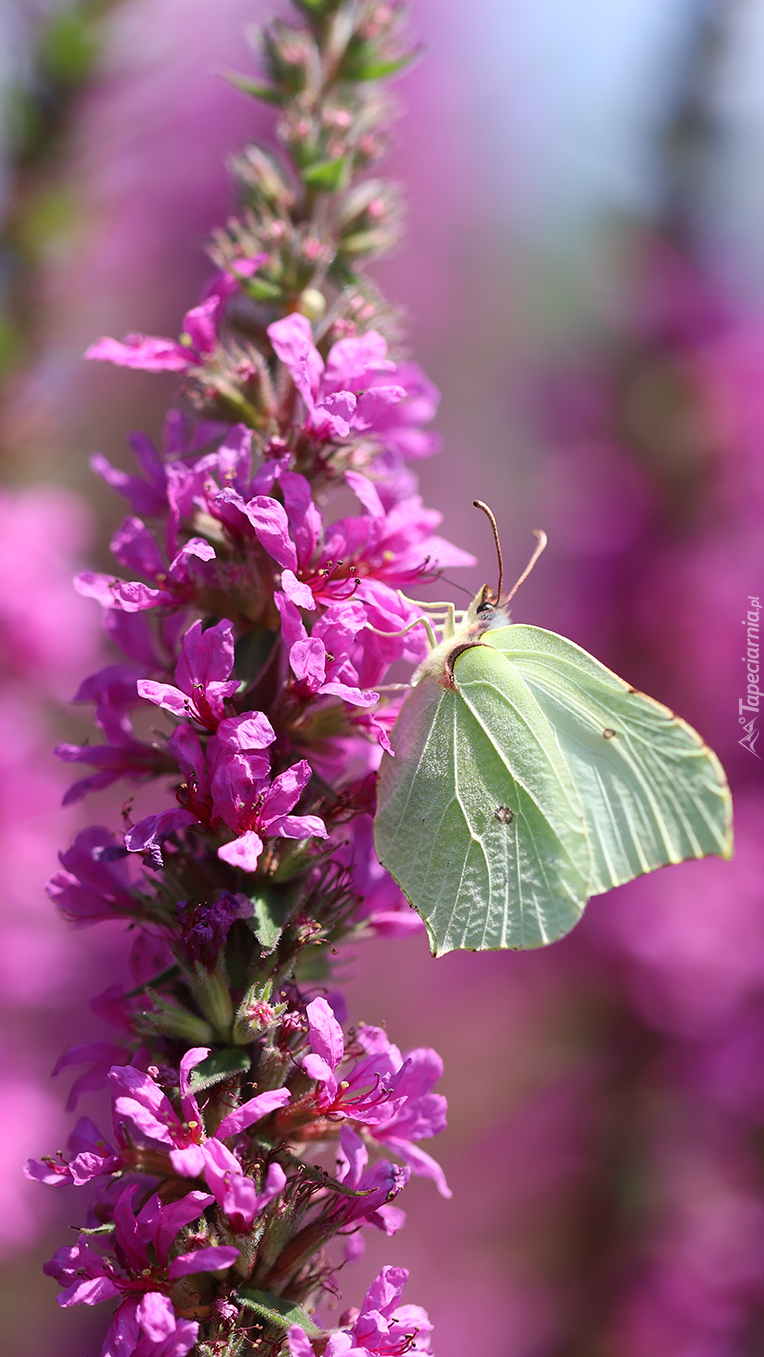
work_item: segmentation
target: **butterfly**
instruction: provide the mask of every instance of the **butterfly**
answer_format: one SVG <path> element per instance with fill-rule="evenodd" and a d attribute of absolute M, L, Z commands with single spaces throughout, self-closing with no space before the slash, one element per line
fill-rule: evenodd
<path fill-rule="evenodd" d="M 578 922 L 589 898 L 663 866 L 710 855 L 732 856 L 732 814 L 730 793 L 721 763 L 694 729 L 661 704 L 636 690 L 577 645 L 545 628 L 510 623 L 507 606 L 547 542 L 542 532 L 530 564 L 510 593 L 503 597 L 501 550 L 495 520 L 487 506 L 475 500 L 492 522 L 499 560 L 499 588 L 480 590 L 457 629 L 453 605 L 430 605 L 447 609 L 440 643 L 424 617 L 432 649 L 418 669 L 391 734 L 394 757 L 383 755 L 378 780 L 375 846 L 380 861 L 424 920 L 435 956 L 457 948 L 476 950 L 536 948 L 561 938 Z"/>

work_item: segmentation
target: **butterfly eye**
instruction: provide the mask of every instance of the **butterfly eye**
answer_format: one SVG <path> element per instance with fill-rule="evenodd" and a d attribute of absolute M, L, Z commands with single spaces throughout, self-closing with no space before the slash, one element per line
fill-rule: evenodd
<path fill-rule="evenodd" d="M 495 612 L 495 606 L 493 603 L 486 601 L 477 607 L 476 612 L 476 616 L 489 616 Z"/>

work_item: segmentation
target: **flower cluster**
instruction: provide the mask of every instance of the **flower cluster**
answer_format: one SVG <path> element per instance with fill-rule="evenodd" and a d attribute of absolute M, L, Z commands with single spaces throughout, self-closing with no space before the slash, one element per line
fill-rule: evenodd
<path fill-rule="evenodd" d="M 445 1099 L 434 1091 L 443 1063 L 430 1048 L 401 1053 L 380 1027 L 349 1028 L 341 998 L 331 989 L 329 959 L 339 941 L 374 935 L 407 936 L 420 922 L 374 857 L 369 831 L 376 770 L 400 701 L 399 685 L 385 683 L 391 664 L 422 657 L 417 607 L 399 591 L 472 559 L 436 534 L 440 515 L 423 507 L 406 460 L 433 454 L 437 392 L 416 364 L 395 357 L 390 317 L 357 267 L 390 241 L 390 198 L 376 180 L 355 181 L 382 151 L 388 106 L 377 78 L 403 65 L 399 6 L 314 0 L 303 26 L 274 25 L 262 40 L 289 165 L 250 147 L 239 162 L 247 208 L 212 247 L 218 269 L 175 340 L 137 335 L 96 341 L 86 358 L 179 375 L 178 407 L 168 417 L 161 451 L 139 433 L 131 437 L 142 475 L 131 475 L 96 455 L 93 469 L 129 501 L 111 550 L 127 577 L 86 572 L 75 581 L 80 594 L 99 601 L 117 659 L 83 681 L 74 701 L 92 704 L 101 741 L 61 744 L 58 756 L 91 769 L 68 790 L 69 802 L 123 780 L 143 785 L 140 816 L 127 801 L 120 832 L 97 825 L 79 833 L 48 886 L 63 915 L 77 926 L 117 918 L 129 924 L 131 988 L 115 984 L 92 1002 L 116 1036 L 65 1052 L 58 1068 L 82 1067 L 71 1101 L 106 1084 L 112 1099 L 108 1138 L 87 1116 L 78 1121 L 65 1154 L 27 1163 L 26 1176 L 50 1185 L 90 1186 L 90 1222 L 75 1246 L 59 1250 L 45 1270 L 62 1284 L 61 1305 L 117 1301 L 103 1356 L 181 1357 L 197 1344 L 220 1355 L 247 1349 L 264 1354 L 430 1352 L 427 1315 L 400 1301 L 405 1272 L 386 1266 L 362 1304 L 329 1335 L 311 1318 L 342 1262 L 360 1258 L 368 1226 L 392 1236 L 405 1221 L 396 1199 L 413 1171 L 450 1195 L 441 1165 L 420 1145 L 445 1127 Z"/>

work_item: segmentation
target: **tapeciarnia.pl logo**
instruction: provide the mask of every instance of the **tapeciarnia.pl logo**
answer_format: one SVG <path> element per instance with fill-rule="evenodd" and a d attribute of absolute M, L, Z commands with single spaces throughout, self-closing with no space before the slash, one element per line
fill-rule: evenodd
<path fill-rule="evenodd" d="M 759 621 L 761 606 L 759 597 L 748 596 L 748 609 L 742 624 L 746 629 L 746 653 L 743 657 L 743 661 L 746 666 L 746 697 L 739 699 L 739 722 L 744 728 L 744 733 L 739 743 L 760 759 L 762 755 L 755 749 L 760 732 L 757 724 L 762 693 L 759 686 L 760 674 L 760 640 Z"/>

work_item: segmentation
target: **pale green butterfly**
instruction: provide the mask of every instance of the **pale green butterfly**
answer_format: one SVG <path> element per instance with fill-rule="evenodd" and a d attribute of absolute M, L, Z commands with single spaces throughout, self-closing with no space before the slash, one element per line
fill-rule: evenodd
<path fill-rule="evenodd" d="M 713 854 L 729 859 L 732 853 L 731 800 L 722 765 L 700 736 L 666 707 L 635 690 L 573 642 L 536 626 L 509 624 L 506 607 L 547 542 L 542 532 L 530 564 L 508 596 L 502 598 L 502 562 L 495 520 L 487 506 L 474 501 L 491 519 L 499 557 L 499 583 L 496 594 L 486 585 L 456 627 L 453 605 L 430 605 L 430 611 L 445 610 L 440 644 L 423 616 L 432 649 L 417 671 L 392 733 L 393 758 L 384 754 L 379 774 L 375 840 L 378 857 L 424 920 L 435 955 L 455 949 L 534 948 L 561 938 L 577 923 L 589 898 L 659 867 Z"/>

